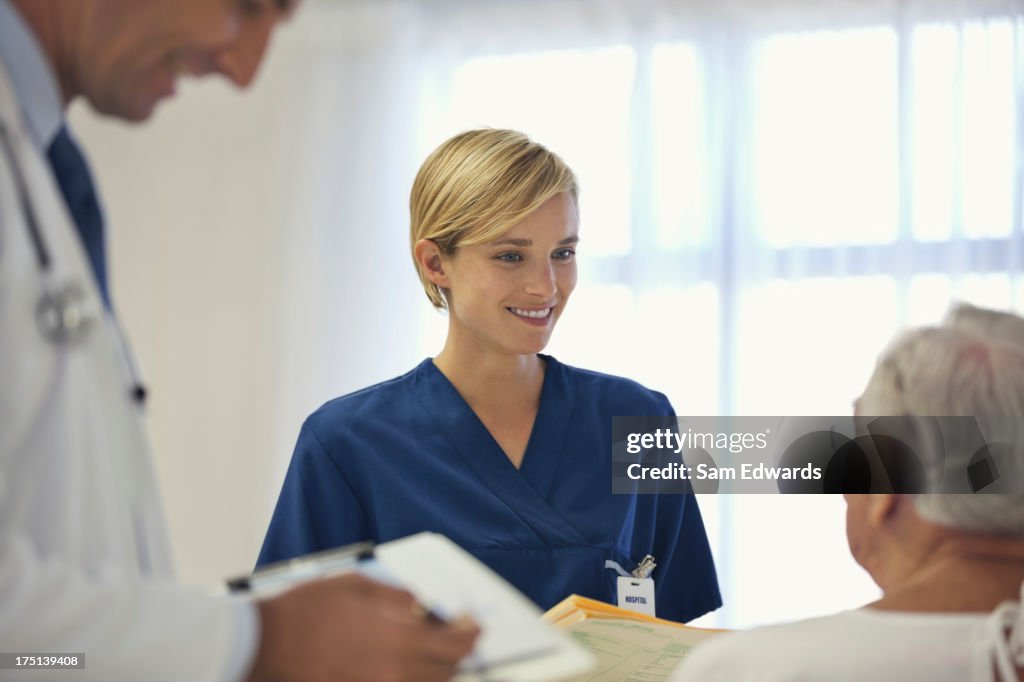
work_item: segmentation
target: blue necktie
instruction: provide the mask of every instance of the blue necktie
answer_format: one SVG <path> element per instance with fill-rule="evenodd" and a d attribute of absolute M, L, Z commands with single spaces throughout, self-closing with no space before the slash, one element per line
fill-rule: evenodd
<path fill-rule="evenodd" d="M 62 126 L 48 150 L 48 158 L 70 213 L 73 218 L 86 251 L 106 308 L 111 309 L 107 281 L 103 216 L 88 165 L 81 151 L 70 135 L 66 126 Z"/>

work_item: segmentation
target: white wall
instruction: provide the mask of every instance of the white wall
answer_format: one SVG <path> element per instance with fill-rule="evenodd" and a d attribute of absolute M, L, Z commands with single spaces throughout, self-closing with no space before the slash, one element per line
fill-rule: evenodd
<path fill-rule="evenodd" d="M 282 150 L 287 140 L 283 103 L 275 96 L 274 79 L 288 78 L 286 59 L 272 60 L 257 87 L 243 96 L 218 83 L 187 84 L 177 101 L 164 105 L 150 123 L 136 128 L 100 119 L 81 107 L 73 111 L 72 122 L 93 164 L 107 212 L 114 303 L 133 345 L 150 392 L 148 422 L 180 572 L 189 581 L 213 582 L 230 573 L 251 569 L 301 413 L 298 407 L 282 418 L 289 402 L 283 399 L 287 355 L 282 346 L 283 332 L 300 302 L 289 298 L 282 266 L 289 233 L 281 218 Z"/>

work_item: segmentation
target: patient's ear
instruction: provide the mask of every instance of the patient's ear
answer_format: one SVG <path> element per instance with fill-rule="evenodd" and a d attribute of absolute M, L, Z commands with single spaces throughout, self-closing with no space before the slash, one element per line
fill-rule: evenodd
<path fill-rule="evenodd" d="M 907 504 L 911 504 L 911 499 L 909 495 L 893 494 L 868 494 L 867 513 L 868 522 L 872 525 L 880 525 L 886 522 L 894 515 L 900 505 Z"/>
<path fill-rule="evenodd" d="M 415 260 L 424 276 L 441 289 L 449 289 L 449 282 L 445 269 L 443 253 L 440 248 L 433 240 L 421 239 L 414 246 L 413 252 Z"/>

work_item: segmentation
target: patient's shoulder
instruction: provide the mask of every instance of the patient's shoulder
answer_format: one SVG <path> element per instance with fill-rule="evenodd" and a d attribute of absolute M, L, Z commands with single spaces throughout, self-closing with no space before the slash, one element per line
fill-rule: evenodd
<path fill-rule="evenodd" d="M 916 614 L 885 612 L 862 609 L 788 624 L 731 633 L 700 645 L 678 670 L 673 681 L 700 680 L 742 682 L 746 681 L 773 682 L 825 679 L 840 682 L 871 679 L 880 682 L 895 682 L 908 679 L 928 679 L 937 682 L 970 679 L 973 640 L 978 628 L 983 627 L 984 616 L 971 614 Z"/>

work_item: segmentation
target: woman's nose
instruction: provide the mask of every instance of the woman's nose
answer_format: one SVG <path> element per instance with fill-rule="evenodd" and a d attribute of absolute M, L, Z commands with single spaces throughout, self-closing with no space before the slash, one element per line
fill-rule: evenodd
<path fill-rule="evenodd" d="M 529 277 L 526 283 L 526 289 L 528 294 L 547 299 L 553 297 L 556 291 L 557 287 L 553 265 L 549 260 L 545 260 L 543 263 L 531 268 Z"/>

